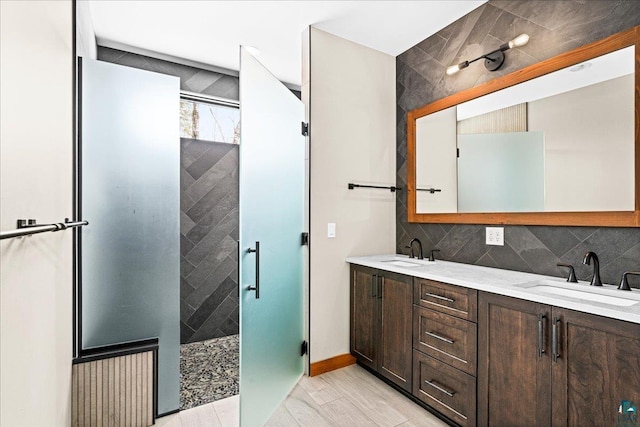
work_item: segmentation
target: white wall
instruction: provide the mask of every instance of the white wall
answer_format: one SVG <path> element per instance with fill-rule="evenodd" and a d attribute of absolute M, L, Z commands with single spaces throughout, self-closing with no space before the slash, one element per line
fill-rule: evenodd
<path fill-rule="evenodd" d="M 4 230 L 15 229 L 17 218 L 35 218 L 42 223 L 59 222 L 72 214 L 72 6 L 70 1 L 0 1 L 0 228 Z M 72 235 L 69 231 L 36 235 L 27 238 L 3 240 L 0 245 L 0 426 L 68 426 L 70 422 L 70 391 L 72 347 Z"/>
<path fill-rule="evenodd" d="M 432 193 L 421 191 L 416 191 L 416 213 L 456 213 L 458 208 L 457 169 L 457 156 L 456 107 L 454 106 L 417 119 L 415 124 L 416 180 L 416 188 L 438 188 L 442 192 Z"/>
<path fill-rule="evenodd" d="M 395 252 L 395 194 L 385 190 L 347 189 L 348 182 L 389 185 L 395 184 L 396 143 L 395 138 L 395 58 L 391 56 L 334 36 L 314 28 L 310 29 L 310 100 L 307 106 L 310 118 L 310 346 L 312 363 L 349 352 L 349 267 L 344 258 L 353 255 L 365 255 Z M 337 224 L 336 238 L 327 239 L 327 225 L 330 221 Z M 307 80 L 303 77 L 303 89 Z"/>
<path fill-rule="evenodd" d="M 545 211 L 625 211 L 633 210 L 635 201 L 634 188 L 634 75 L 632 74 L 531 102 L 528 106 L 529 131 L 544 131 L 545 145 Z M 584 100 L 597 100 L 597 102 L 588 102 Z"/>
<path fill-rule="evenodd" d="M 91 15 L 90 4 L 88 0 L 81 0 L 76 2 L 76 48 L 78 56 L 93 59 L 97 59 L 97 45 L 94 27 Z"/>

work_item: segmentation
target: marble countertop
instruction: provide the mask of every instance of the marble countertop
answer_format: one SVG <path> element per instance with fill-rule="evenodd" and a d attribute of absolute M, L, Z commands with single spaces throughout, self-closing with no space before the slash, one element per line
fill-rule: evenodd
<path fill-rule="evenodd" d="M 591 287 L 588 282 L 570 283 L 562 278 L 437 260 L 433 262 L 426 260 L 411 259 L 405 255 L 390 254 L 347 258 L 346 262 L 354 264 L 416 277 L 428 279 L 493 293 L 574 310 L 640 324 L 640 288 L 629 291 L 616 290 L 617 285 L 605 285 L 601 287 Z"/>

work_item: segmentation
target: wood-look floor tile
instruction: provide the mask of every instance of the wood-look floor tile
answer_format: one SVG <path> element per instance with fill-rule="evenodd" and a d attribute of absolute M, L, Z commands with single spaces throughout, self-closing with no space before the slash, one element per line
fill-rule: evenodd
<path fill-rule="evenodd" d="M 337 390 L 331 386 L 320 376 L 311 377 L 303 376 L 299 382 L 299 385 L 313 398 L 315 402 L 321 405 L 335 400 L 343 396 L 338 390 Z"/>
<path fill-rule="evenodd" d="M 182 415 L 179 413 L 166 416 L 156 419 L 154 426 L 159 427 L 183 427 L 180 417 Z"/>
<path fill-rule="evenodd" d="M 332 427 L 330 423 L 324 416 L 322 408 L 311 398 L 307 392 L 298 385 L 297 385 L 284 402 L 284 406 L 298 423 L 302 426 Z"/>
<path fill-rule="evenodd" d="M 333 426 L 342 426 L 346 427 L 355 426 L 376 426 L 376 424 L 351 402 L 346 398 L 342 398 L 322 405 L 326 417 Z"/>
<path fill-rule="evenodd" d="M 228 425 L 221 422 L 213 403 L 200 406 L 184 411 L 180 412 L 181 423 L 182 427 L 225 427 Z"/>
<path fill-rule="evenodd" d="M 227 427 L 239 427 L 239 395 L 230 397 L 212 403 L 213 407 L 214 407 L 222 426 Z"/>
<path fill-rule="evenodd" d="M 343 369 L 346 369 L 342 374 L 354 377 L 354 382 L 363 384 L 375 390 L 384 397 L 388 405 L 404 415 L 414 426 L 429 427 L 445 427 L 448 425 L 438 418 L 394 389 L 359 366 L 355 365 Z"/>
<path fill-rule="evenodd" d="M 303 377 L 291 393 L 266 424 L 269 427 L 321 427 L 354 426 L 409 427 L 446 427 L 446 424 L 359 366 L 354 365 L 311 378 Z M 226 399 L 158 419 L 155 424 L 162 427 L 239 427 L 239 395 Z"/>
<path fill-rule="evenodd" d="M 339 391 L 357 407 L 363 411 L 378 425 L 384 427 L 393 427 L 409 420 L 409 418 L 388 403 L 389 391 L 395 391 L 356 365 L 344 368 L 321 375 L 324 380 Z M 387 388 L 386 389 L 379 387 L 381 385 Z"/>
<path fill-rule="evenodd" d="M 265 427 L 301 427 L 299 423 L 295 419 L 289 412 L 284 405 L 279 406 L 278 408 L 269 420 L 265 425 Z"/>
<path fill-rule="evenodd" d="M 433 418 L 426 417 L 416 420 L 411 420 L 404 423 L 396 427 L 446 427 L 449 425 L 434 416 L 432 416 Z"/>
<path fill-rule="evenodd" d="M 384 396 L 386 403 L 402 414 L 409 420 L 418 426 L 446 426 L 446 424 L 429 412 L 400 393 L 359 366 L 355 365 L 345 368 L 344 375 L 353 378 L 354 383 L 365 385 L 375 391 L 380 396 Z"/>

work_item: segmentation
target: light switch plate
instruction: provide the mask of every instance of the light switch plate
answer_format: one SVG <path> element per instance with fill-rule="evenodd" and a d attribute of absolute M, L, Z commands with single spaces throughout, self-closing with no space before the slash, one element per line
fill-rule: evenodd
<path fill-rule="evenodd" d="M 336 236 L 336 223 L 328 223 L 327 230 L 327 237 L 330 238 L 335 238 Z"/>
<path fill-rule="evenodd" d="M 486 227 L 486 244 L 491 245 L 504 246 L 504 227 Z"/>

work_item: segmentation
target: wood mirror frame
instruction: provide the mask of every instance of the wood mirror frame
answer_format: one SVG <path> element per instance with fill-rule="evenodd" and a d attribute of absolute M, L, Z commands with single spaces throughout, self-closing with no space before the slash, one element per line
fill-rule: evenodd
<path fill-rule="evenodd" d="M 640 25 L 633 28 L 529 66 L 472 88 L 460 92 L 411 111 L 407 113 L 407 149 L 408 162 L 407 183 L 408 219 L 410 223 L 491 224 L 583 226 L 640 227 Z M 635 168 L 634 177 L 635 211 L 565 212 L 480 213 L 417 213 L 416 204 L 416 120 L 427 115 L 500 90 L 629 46 L 635 46 L 635 117 L 634 144 L 635 148 L 634 161 Z"/>

